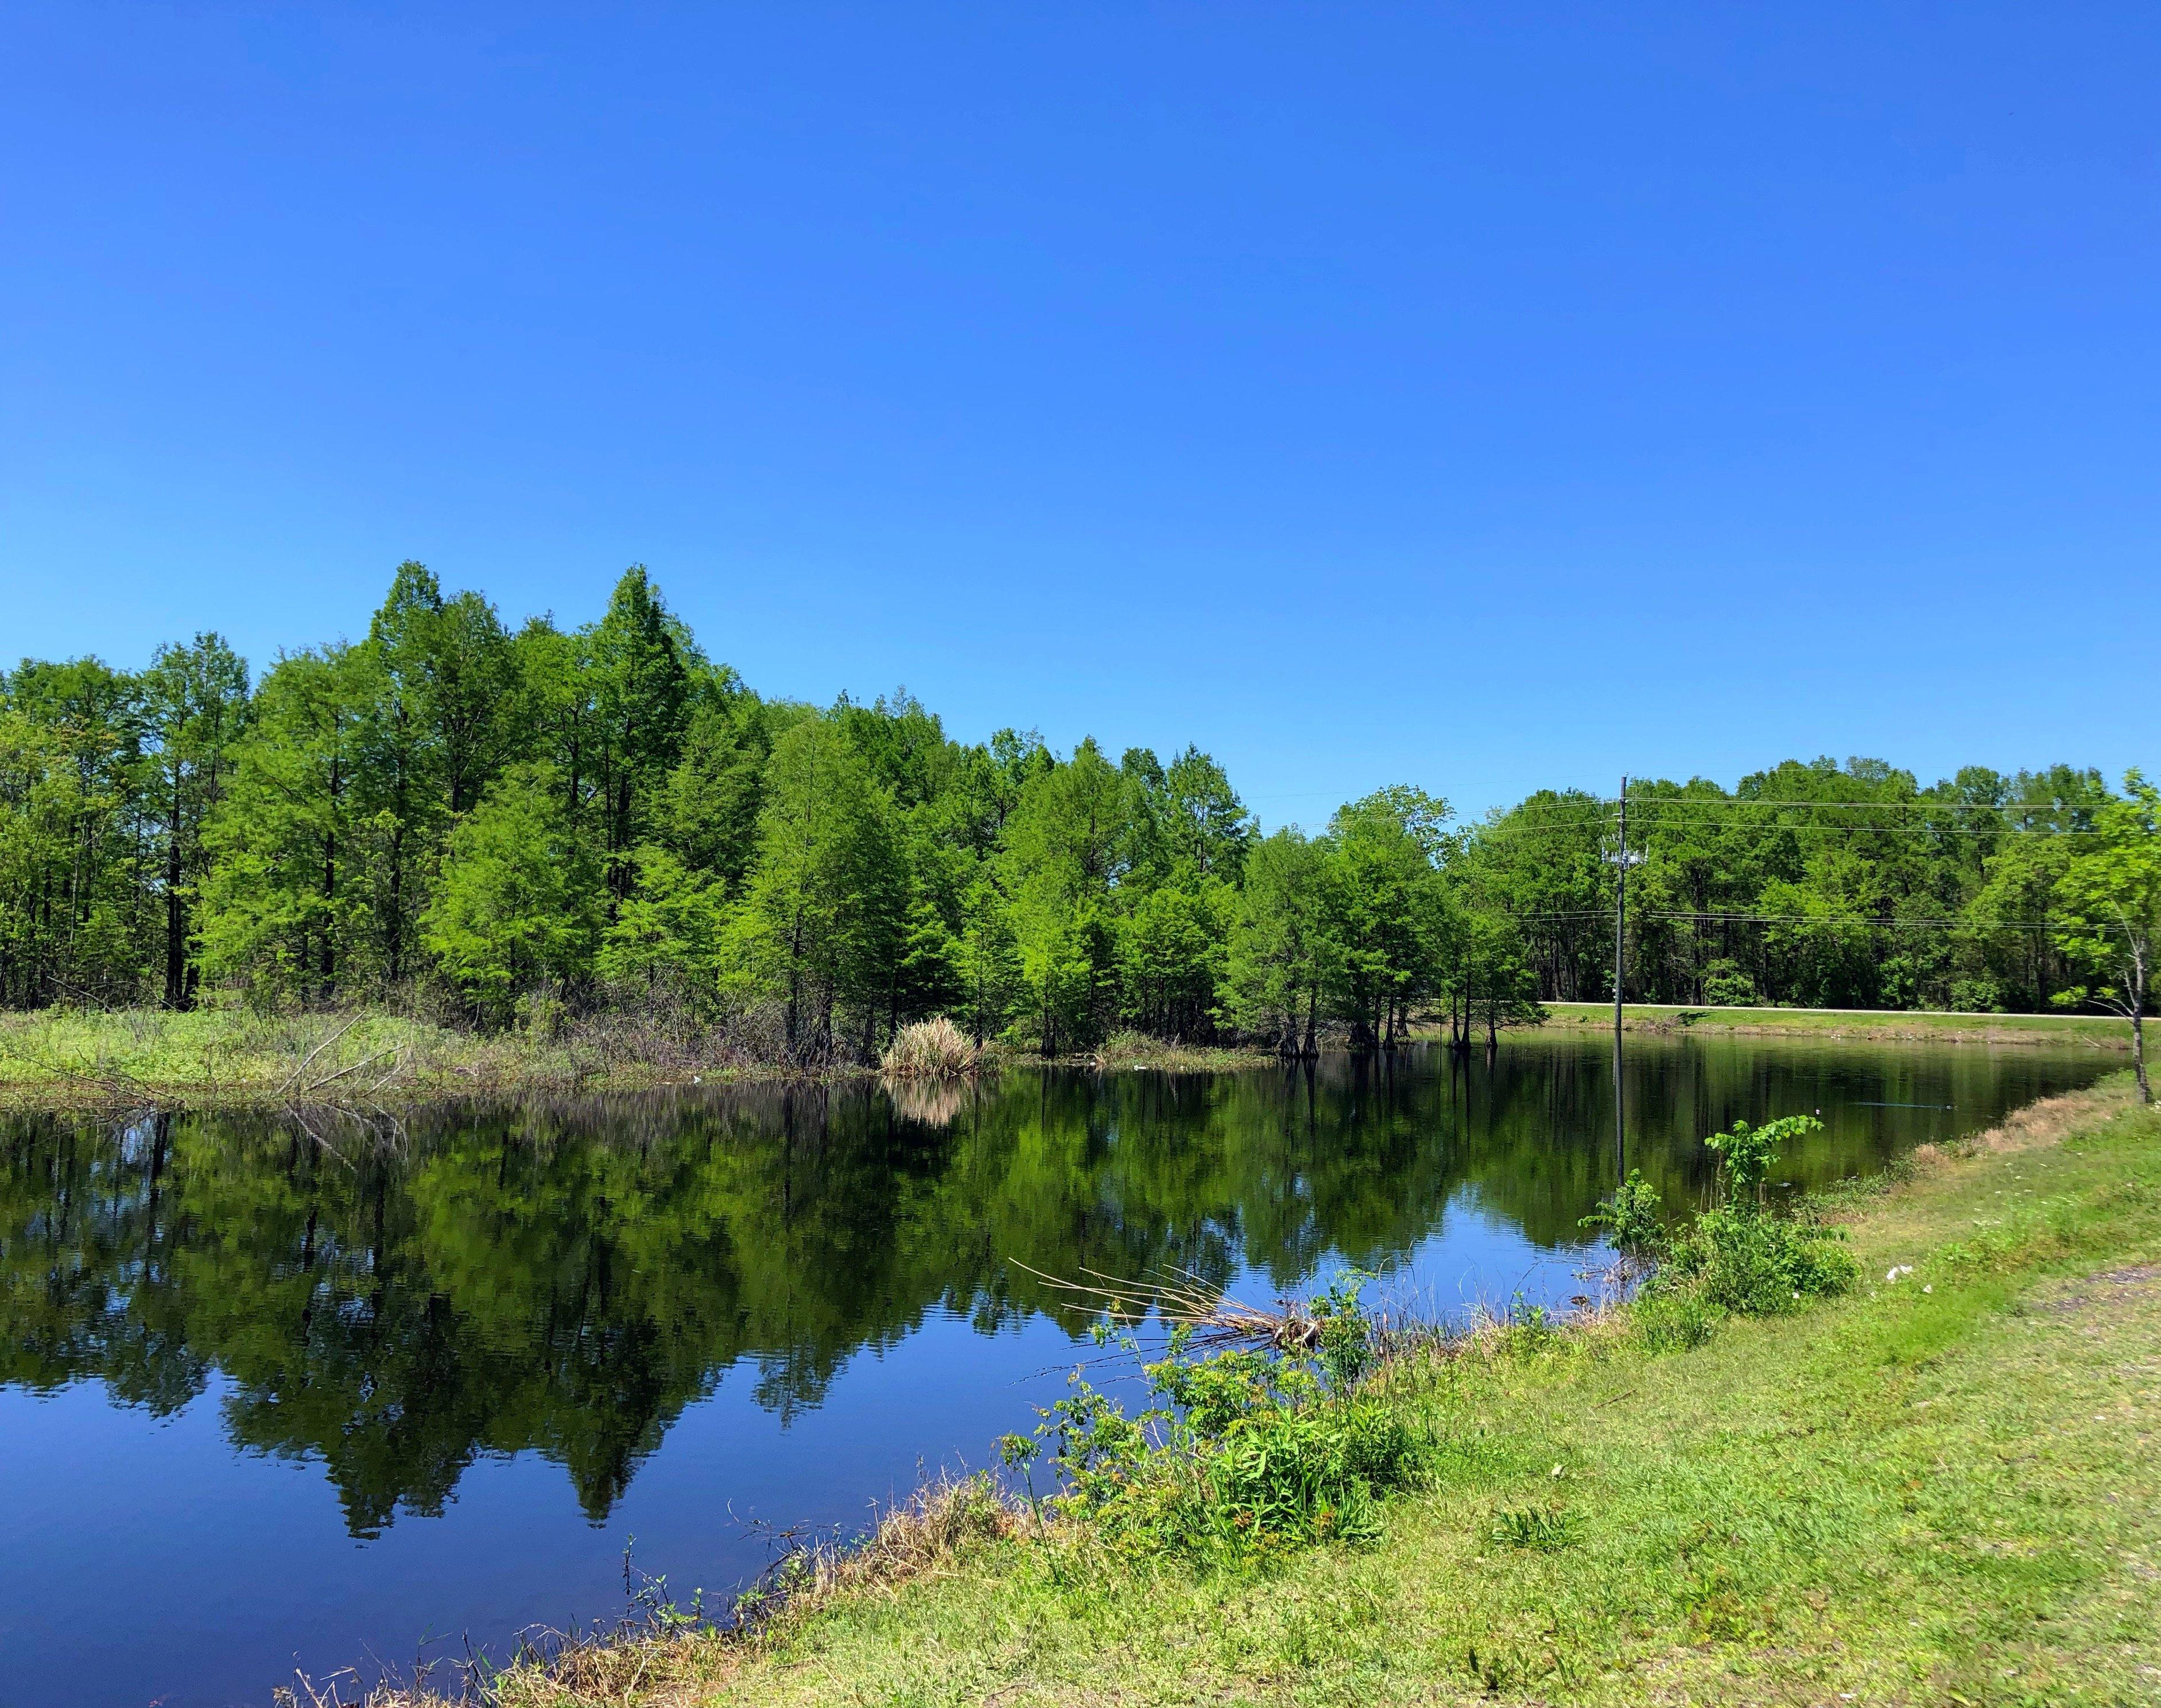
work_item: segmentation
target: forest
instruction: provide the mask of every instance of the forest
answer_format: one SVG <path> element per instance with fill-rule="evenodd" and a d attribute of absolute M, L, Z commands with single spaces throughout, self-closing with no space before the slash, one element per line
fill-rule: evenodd
<path fill-rule="evenodd" d="M 1091 738 L 1060 754 L 1017 727 L 966 743 L 907 693 L 822 707 L 762 695 L 703 649 L 642 566 L 625 572 L 596 622 L 508 625 L 488 600 L 406 562 L 362 638 L 283 652 L 257 672 L 215 633 L 161 648 L 144 669 L 29 659 L 0 678 L 0 1007 L 395 1004 L 489 1028 L 546 1026 L 607 1008 L 670 1013 L 762 1059 L 815 1065 L 873 1059 L 905 1023 L 947 1014 L 976 1038 L 1054 1055 L 1087 1050 L 1117 1031 L 1308 1053 L 1326 1042 L 1384 1049 L 1432 1024 L 1461 1039 L 1534 1016 L 1541 1000 L 1611 999 L 1617 879 L 1627 874 L 1627 997 L 1643 1002 L 1990 1011 L 2125 1001 L 2121 948 L 2082 855 L 2130 839 L 2151 850 L 2156 795 L 2134 771 L 2119 797 L 2096 769 L 2066 764 L 2007 773 L 1975 765 L 1931 784 L 1877 759 L 1783 761 L 1737 783 L 1633 781 L 1622 800 L 1550 789 L 1467 823 L 1421 787 L 1391 786 L 1343 805 L 1318 831 L 1259 826 L 1218 762 L 1196 747 L 1107 754 Z"/>

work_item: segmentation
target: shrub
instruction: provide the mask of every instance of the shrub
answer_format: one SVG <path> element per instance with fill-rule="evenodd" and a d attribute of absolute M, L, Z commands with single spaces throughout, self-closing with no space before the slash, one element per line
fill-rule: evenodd
<path fill-rule="evenodd" d="M 1368 1541 L 1380 1534 L 1377 1495 L 1417 1481 L 1430 1456 L 1430 1443 L 1399 1409 L 1384 1403 L 1361 1387 L 1375 1337 L 1352 1284 L 1341 1284 L 1301 1314 L 1322 1326 L 1312 1343 L 1192 1355 L 1190 1330 L 1176 1330 L 1166 1357 L 1143 1367 L 1153 1403 L 1136 1418 L 1075 1374 L 1070 1396 L 1044 1411 L 1036 1437 L 1051 1445 L 1063 1486 L 1052 1504 L 1110 1540 L 1139 1552 L 1164 1552 L 1228 1565 L 1327 1540 Z M 1040 1445 L 1008 1440 L 1008 1463 L 1032 1460 Z"/>
<path fill-rule="evenodd" d="M 1806 1215 L 1782 1215 L 1768 1207 L 1764 1186 L 1782 1142 L 1820 1126 L 1810 1117 L 1789 1117 L 1753 1129 L 1744 1121 L 1705 1141 L 1721 1159 L 1722 1200 L 1669 1242 L 1663 1266 L 1648 1289 L 1653 1294 L 1690 1286 L 1704 1304 L 1738 1314 L 1759 1315 L 1784 1310 L 1804 1299 L 1846 1292 L 1858 1278 L 1858 1264 L 1840 1245 L 1841 1233 Z"/>
<path fill-rule="evenodd" d="M 976 1070 L 979 1056 L 974 1044 L 950 1018 L 941 1016 L 901 1027 L 880 1060 L 883 1072 L 897 1078 L 958 1078 Z"/>
<path fill-rule="evenodd" d="M 1638 1260 L 1653 1259 L 1664 1250 L 1667 1238 L 1659 1192 L 1643 1179 L 1640 1170 L 1632 1169 L 1616 1192 L 1579 1222 L 1580 1227 L 1601 1229 L 1608 1243 L 1624 1258 Z"/>

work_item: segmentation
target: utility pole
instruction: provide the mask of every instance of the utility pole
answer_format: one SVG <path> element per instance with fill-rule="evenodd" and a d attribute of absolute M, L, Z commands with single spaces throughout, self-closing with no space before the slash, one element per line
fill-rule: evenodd
<path fill-rule="evenodd" d="M 1626 876 L 1629 862 L 1626 831 L 1626 797 L 1627 778 L 1622 778 L 1617 814 L 1617 909 L 1613 977 L 1614 987 L 1614 1029 L 1613 1075 L 1617 1168 L 1625 1179 L 1625 1111 L 1622 1073 L 1623 983 L 1625 971 L 1625 914 Z"/>

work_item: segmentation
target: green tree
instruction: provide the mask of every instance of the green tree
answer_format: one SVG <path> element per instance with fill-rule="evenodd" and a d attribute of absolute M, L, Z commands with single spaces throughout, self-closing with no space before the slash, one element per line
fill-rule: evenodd
<path fill-rule="evenodd" d="M 281 655 L 262 682 L 248 731 L 234 748 L 229 785 L 203 828 L 211 868 L 202 890 L 200 939 L 206 970 L 242 981 L 259 1001 L 290 996 L 329 1002 L 366 977 L 363 950 L 370 924 L 366 883 L 367 854 L 352 798 L 368 695 L 369 662 L 347 646 Z"/>
<path fill-rule="evenodd" d="M 218 634 L 200 633 L 190 644 L 160 647 L 141 683 L 142 727 L 153 774 L 148 788 L 162 832 L 164 929 L 163 994 L 166 1008 L 191 1007 L 200 974 L 190 914 L 194 892 L 207 876 L 208 856 L 203 836 L 204 824 L 222 795 L 232 748 L 247 725 L 249 690 L 247 664 Z"/>
<path fill-rule="evenodd" d="M 605 616 L 592 633 L 590 650 L 594 729 L 598 738 L 599 785 L 610 889 L 617 898 L 627 894 L 635 876 L 630 851 L 648 834 L 643 812 L 679 762 L 692 697 L 691 666 L 700 661 L 685 658 L 685 633 L 669 614 L 643 565 L 633 565 L 618 581 Z"/>
<path fill-rule="evenodd" d="M 1128 846 L 1127 780 L 1090 738 L 1081 742 L 1067 762 L 1033 770 L 1005 825 L 1002 863 L 1022 976 L 1040 1048 L 1046 1055 L 1094 1041 L 1116 998 L 1116 955 L 1112 890 L 1124 868 L 1124 851 Z"/>
<path fill-rule="evenodd" d="M 1223 976 L 1234 902 L 1232 890 L 1222 880 L 1202 875 L 1182 861 L 1166 881 L 1141 894 L 1117 921 L 1117 951 L 1122 1009 L 1127 1018 L 1159 1036 L 1205 1039 L 1214 1034 L 1218 987 Z"/>
<path fill-rule="evenodd" d="M 1002 1030 L 1023 996 L 1023 981 L 1018 946 L 1005 896 L 987 872 L 971 883 L 962 899 L 963 925 L 954 955 L 954 967 L 963 1013 L 978 1046 Z"/>
<path fill-rule="evenodd" d="M 139 993 L 156 934 L 150 890 L 157 877 L 153 838 L 141 820 L 145 767 L 138 715 L 138 683 L 92 657 L 58 664 L 27 661 L 5 679 L 0 708 L 0 802 L 7 814 L 0 826 L 0 987 L 21 992 L 18 1001 L 128 1001 Z"/>
<path fill-rule="evenodd" d="M 544 983 L 576 987 L 590 977 L 600 932 L 602 895 L 596 860 L 565 810 L 559 779 L 545 763 L 511 767 L 450 832 L 435 897 L 422 920 L 424 941 L 447 977 L 484 1016 L 498 1023 L 509 1017 L 518 997 Z"/>
<path fill-rule="evenodd" d="M 1336 944 L 1330 934 L 1325 893 L 1326 851 L 1294 828 L 1285 828 L 1255 843 L 1245 859 L 1244 877 L 1226 955 L 1226 1005 L 1232 1022 L 1242 1032 L 1266 1039 L 1284 1055 L 1315 1054 L 1324 995 L 1336 983 Z"/>
<path fill-rule="evenodd" d="M 887 974 L 905 930 L 906 876 L 891 801 L 842 729 L 831 720 L 813 717 L 797 724 L 778 740 L 767 770 L 759 860 L 746 899 L 746 965 L 759 988 L 774 992 L 782 1002 L 784 1048 L 797 1061 L 824 1060 L 835 1049 L 836 1013 L 846 1002 L 868 1008 L 890 988 Z"/>
<path fill-rule="evenodd" d="M 2123 796 L 2094 810 L 2091 833 L 2071 856 L 2059 884 L 2064 946 L 2070 956 L 2100 975 L 2095 985 L 2059 992 L 2059 1002 L 2091 1001 L 2127 1017 L 2132 1028 L 2135 1078 L 2141 1102 L 2153 1101 L 2143 1046 L 2143 1018 L 2148 1002 L 2154 937 L 2161 927 L 2161 791 L 2134 768 L 2125 775 Z"/>
<path fill-rule="evenodd" d="M 1334 1008 L 1349 1028 L 1354 1048 L 1393 1047 L 1404 1039 L 1415 1008 L 1437 991 L 1446 974 L 1452 905 L 1441 869 L 1449 846 L 1444 826 L 1450 815 L 1447 804 L 1414 788 L 1398 786 L 1383 789 L 1339 810 L 1331 822 L 1324 870 L 1327 933 L 1336 945 Z"/>
<path fill-rule="evenodd" d="M 613 985 L 653 992 L 664 987 L 700 1009 L 710 1008 L 716 995 L 727 925 L 724 886 L 718 877 L 691 869 L 666 846 L 648 842 L 633 853 L 637 883 L 601 935 L 596 966 L 601 977 Z"/>

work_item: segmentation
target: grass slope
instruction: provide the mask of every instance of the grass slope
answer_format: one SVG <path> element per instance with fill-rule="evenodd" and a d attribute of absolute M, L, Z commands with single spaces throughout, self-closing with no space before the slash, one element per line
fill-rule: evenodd
<path fill-rule="evenodd" d="M 1265 1573 L 1200 1575 L 1186 1567 L 1109 1558 L 1081 1537 L 966 1540 L 924 1549 L 905 1572 L 867 1571 L 782 1616 L 752 1640 L 674 1636 L 588 1654 L 565 1676 L 506 1680 L 510 1704 L 994 1704 L 1876 1703 L 2096 1704 L 2161 1700 L 2161 1120 L 2115 1087 L 2039 1104 L 1955 1159 L 1925 1154 L 1906 1184 L 1853 1195 L 1840 1210 L 1869 1280 L 1851 1297 L 1775 1318 L 1730 1320 L 1695 1351 L 1651 1352 L 1624 1311 L 1560 1334 L 1493 1337 L 1468 1354 L 1402 1365 L 1386 1377 L 1396 1400 L 1435 1422 L 1446 1445 L 1432 1487 L 1392 1502 L 1378 1545 L 1315 1549 Z"/>

